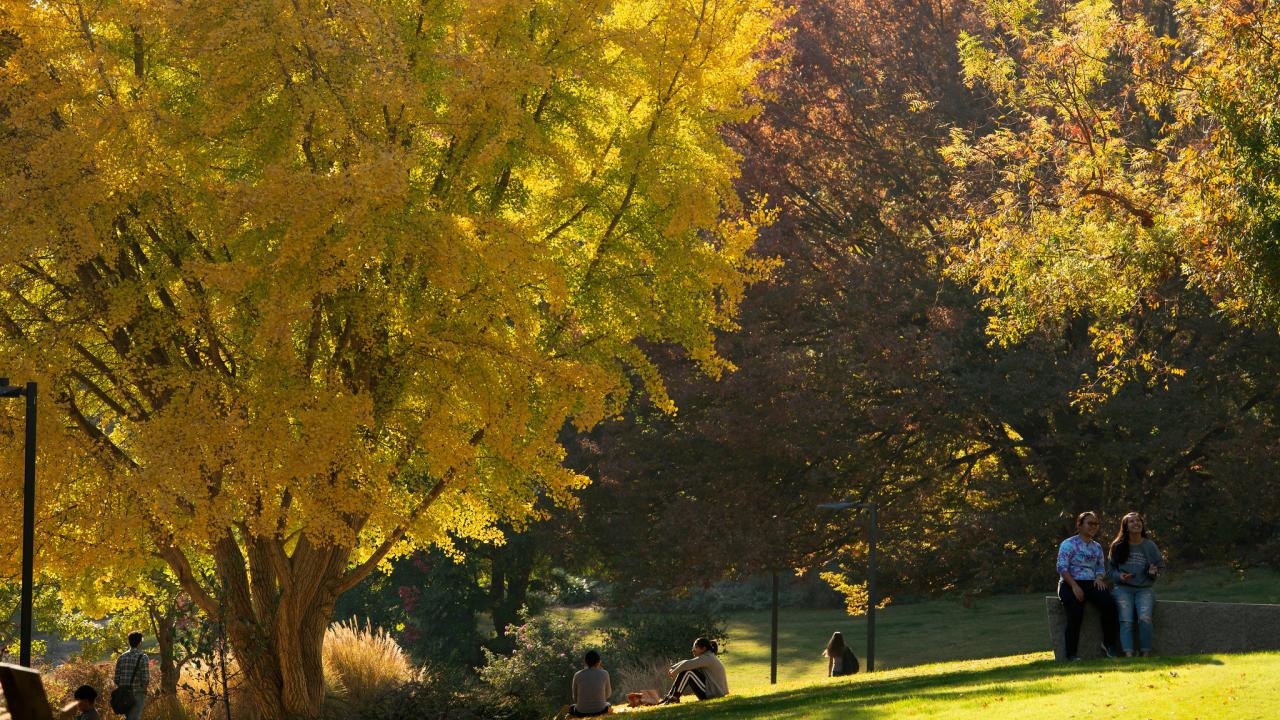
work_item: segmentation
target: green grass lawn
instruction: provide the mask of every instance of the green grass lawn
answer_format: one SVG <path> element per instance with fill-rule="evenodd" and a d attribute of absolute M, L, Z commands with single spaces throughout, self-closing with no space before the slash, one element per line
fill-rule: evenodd
<path fill-rule="evenodd" d="M 1023 595 L 998 595 L 981 599 L 966 608 L 956 600 L 937 600 L 889 606 L 877 612 L 877 671 L 943 661 L 998 657 L 1046 651 L 1051 647 L 1044 602 L 1048 592 Z M 850 617 L 838 610 L 791 610 L 783 608 L 779 618 L 779 683 L 821 680 L 826 675 L 825 660 L 819 656 L 832 631 L 841 630 L 865 664 L 866 625 L 863 617 Z M 1280 572 L 1254 569 L 1240 575 L 1223 570 L 1200 570 L 1171 576 L 1157 591 L 1160 599 L 1236 602 L 1280 603 Z M 769 611 L 731 614 L 728 622 L 729 644 L 723 659 L 730 672 L 734 690 L 749 691 L 769 684 Z"/>
<path fill-rule="evenodd" d="M 904 668 L 953 661 L 1019 656 L 1018 665 L 1049 657 L 1050 640 L 1043 598 L 1052 592 L 1052 578 L 1042 594 L 1000 595 L 980 599 L 967 608 L 953 599 L 891 605 L 877 613 L 877 670 L 875 682 L 913 676 Z M 841 630 L 865 665 L 865 619 L 850 617 L 838 610 L 781 609 L 779 627 L 779 689 L 827 682 L 822 650 L 832 631 Z M 1161 599 L 1280 603 L 1280 573 L 1257 569 L 1240 574 L 1224 569 L 1190 571 L 1165 577 L 1156 591 Z M 723 656 L 733 693 L 747 695 L 769 691 L 769 611 L 733 613 L 728 618 L 729 643 Z M 1006 667 L 1011 661 L 1004 659 L 989 667 L 969 661 L 939 672 L 970 678 L 951 690 L 932 690 L 934 697 L 968 693 L 973 682 L 983 687 L 1012 681 L 999 679 L 1007 674 L 1033 693 L 1045 688 L 1043 675 L 1073 688 L 1080 672 L 1056 665 L 1037 665 L 1029 677 Z M 1080 666 L 1095 674 L 1103 673 L 1119 682 L 1138 682 L 1145 665 L 1094 666 Z M 598 627 L 608 621 L 598 610 L 563 610 L 583 626 Z M 1247 661 L 1253 667 L 1269 666 L 1272 673 L 1280 671 L 1280 659 L 1259 657 Z M 1203 665 L 1207 668 L 1235 667 L 1236 659 L 1222 656 L 1223 665 Z M 902 691 L 895 689 L 866 691 L 891 695 Z M 674 648 L 672 661 L 688 648 Z M 868 703 L 885 702 L 857 695 Z M 783 713 L 775 717 L 802 717 Z M 730 715 L 725 717 L 755 717 L 751 715 Z M 855 684 L 867 679 L 860 675 Z"/>
<path fill-rule="evenodd" d="M 810 720 L 844 720 L 898 718 L 976 719 L 983 718 L 1058 718 L 1073 717 L 1181 719 L 1256 719 L 1280 717 L 1280 653 L 1059 663 L 1038 654 L 924 665 L 819 682 L 800 681 L 772 688 L 759 686 L 723 699 L 704 703 L 689 700 L 678 706 L 646 710 L 646 716 L 656 720 L 704 719 L 708 720 L 804 718 Z"/>

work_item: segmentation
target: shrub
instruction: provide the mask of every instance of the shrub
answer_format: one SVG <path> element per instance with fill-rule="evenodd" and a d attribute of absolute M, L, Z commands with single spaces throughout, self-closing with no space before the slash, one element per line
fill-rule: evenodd
<path fill-rule="evenodd" d="M 596 598 L 594 583 L 589 579 L 571 574 L 560 568 L 553 568 L 546 577 L 538 581 L 536 590 L 530 592 L 537 597 L 541 605 L 566 606 L 581 606 L 593 602 Z"/>
<path fill-rule="evenodd" d="M 391 690 L 406 684 L 414 679 L 415 673 L 406 653 L 385 630 L 367 625 L 362 627 L 354 618 L 349 621 L 331 624 L 326 632 L 323 649 L 323 662 L 326 682 L 329 686 L 331 693 L 358 707 Z"/>
<path fill-rule="evenodd" d="M 183 667 L 178 687 L 177 705 L 192 718 L 200 720 L 225 720 L 224 691 L 221 668 L 215 657 L 215 661 L 196 659 Z M 226 657 L 227 669 L 227 685 L 225 693 L 232 713 L 233 720 L 258 720 L 259 714 L 256 707 L 241 683 L 243 675 L 233 654 Z M 150 705 L 144 708 L 144 720 L 149 720 Z M 175 719 L 181 715 L 172 715 Z"/>
<path fill-rule="evenodd" d="M 513 631 L 515 649 L 510 655 L 498 655 L 486 650 L 487 663 L 480 671 L 481 679 L 495 691 L 512 702 L 517 712 L 533 714 L 548 713 L 571 702 L 571 677 L 581 666 L 582 658 L 588 648 L 585 634 L 562 619 L 550 616 L 529 619 Z"/>
<path fill-rule="evenodd" d="M 343 708 L 327 708 L 324 717 L 328 720 L 347 720 L 356 716 L 362 720 L 535 720 L 543 715 L 481 683 L 472 675 L 456 671 L 444 675 L 423 670 L 415 680 L 385 692 L 372 701 L 360 707 L 357 714 Z"/>
<path fill-rule="evenodd" d="M 725 651 L 728 641 L 723 616 L 716 604 L 705 595 L 665 606 L 651 604 L 629 608 L 610 615 L 611 627 L 605 633 L 606 643 L 617 666 L 641 666 L 658 658 L 668 658 L 667 664 L 689 656 L 692 643 L 698 636 L 717 641 L 721 654 Z"/>
<path fill-rule="evenodd" d="M 90 685 L 98 691 L 98 698 L 96 705 L 100 713 L 105 713 L 110 692 L 114 687 L 114 663 L 110 661 L 98 662 L 89 662 L 81 660 L 73 660 L 55 668 L 43 677 L 46 693 L 55 711 L 71 700 L 75 689 L 82 685 Z"/>
<path fill-rule="evenodd" d="M 201 715 L 197 710 L 184 704 L 179 696 L 170 695 L 149 699 L 144 707 L 142 720 L 201 720 Z"/>

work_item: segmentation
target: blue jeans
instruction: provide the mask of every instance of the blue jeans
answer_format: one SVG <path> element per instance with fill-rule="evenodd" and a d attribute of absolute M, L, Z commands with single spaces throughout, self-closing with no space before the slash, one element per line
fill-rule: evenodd
<path fill-rule="evenodd" d="M 140 720 L 146 700 L 146 690 L 135 689 L 134 694 L 135 702 L 133 708 L 126 714 L 126 720 Z"/>
<path fill-rule="evenodd" d="M 1149 652 L 1152 648 L 1152 618 L 1155 600 L 1153 587 L 1135 587 L 1118 584 L 1113 589 L 1113 593 L 1119 613 L 1121 647 L 1125 653 L 1133 653 L 1133 630 L 1136 615 L 1140 650 Z"/>

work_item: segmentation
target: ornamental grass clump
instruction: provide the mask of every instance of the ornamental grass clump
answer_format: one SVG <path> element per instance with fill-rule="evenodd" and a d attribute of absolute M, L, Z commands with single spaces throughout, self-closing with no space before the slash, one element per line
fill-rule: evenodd
<path fill-rule="evenodd" d="M 369 702 L 387 692 L 411 682 L 415 677 L 415 670 L 407 655 L 386 630 L 362 624 L 354 618 L 347 621 L 331 624 L 326 632 L 323 650 L 323 663 L 326 682 L 330 689 L 330 694 L 353 706 Z"/>

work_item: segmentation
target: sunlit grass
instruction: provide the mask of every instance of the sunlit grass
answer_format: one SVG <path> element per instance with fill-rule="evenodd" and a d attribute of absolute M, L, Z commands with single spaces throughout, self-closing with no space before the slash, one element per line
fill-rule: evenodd
<path fill-rule="evenodd" d="M 1052 577 L 1045 592 L 1019 595 L 999 595 L 979 599 L 966 609 L 958 600 L 937 600 L 891 605 L 877 613 L 877 671 L 941 662 L 1041 653 L 1034 657 L 1049 658 L 1050 640 L 1043 598 L 1052 592 Z M 865 665 L 866 624 L 863 617 L 850 617 L 840 610 L 782 609 L 779 620 L 779 658 L 778 679 L 781 686 L 825 681 L 826 664 L 820 653 L 832 631 L 841 630 Z M 1253 569 L 1243 573 L 1224 569 L 1190 571 L 1165 578 L 1157 589 L 1160 598 L 1170 600 L 1280 603 L 1280 572 Z M 734 694 L 769 689 L 769 611 L 730 613 L 728 620 L 729 643 L 723 658 Z M 560 610 L 582 626 L 597 629 L 607 624 L 607 617 L 595 608 Z M 672 648 L 672 661 L 679 659 L 688 648 Z M 600 650 L 609 664 L 607 646 Z"/>
<path fill-rule="evenodd" d="M 790 683 L 773 688 L 757 687 L 721 700 L 654 709 L 645 713 L 651 720 L 679 720 L 683 718 L 775 720 L 801 718 L 816 720 L 902 718 L 935 718 L 942 720 L 990 718 L 1121 717 L 1172 719 L 1280 718 L 1280 653 L 1256 654 L 1057 663 L 1039 654 L 916 666 L 845 679 Z"/>

